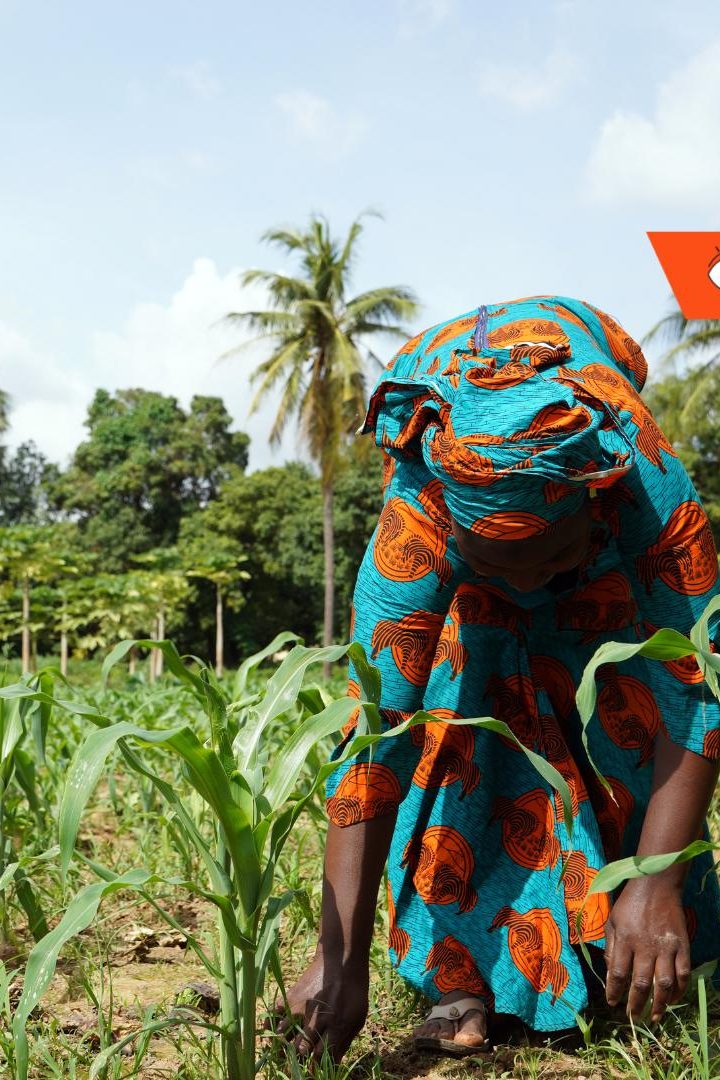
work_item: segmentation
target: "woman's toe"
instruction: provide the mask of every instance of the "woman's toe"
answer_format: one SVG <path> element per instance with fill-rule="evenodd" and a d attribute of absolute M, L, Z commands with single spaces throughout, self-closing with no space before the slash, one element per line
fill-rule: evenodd
<path fill-rule="evenodd" d="M 454 1036 L 454 1028 L 452 1022 L 439 1018 L 423 1023 L 413 1031 L 413 1037 L 424 1037 L 446 1039 L 452 1040 Z"/>
<path fill-rule="evenodd" d="M 475 1009 L 465 1014 L 461 1020 L 454 1041 L 464 1046 L 480 1046 L 485 1043 L 487 1035 L 487 1028 L 486 1017 L 483 1011 Z"/>

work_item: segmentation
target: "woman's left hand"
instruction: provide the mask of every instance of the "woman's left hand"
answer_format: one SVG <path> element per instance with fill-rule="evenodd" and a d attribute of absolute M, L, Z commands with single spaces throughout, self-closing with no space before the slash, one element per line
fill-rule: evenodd
<path fill-rule="evenodd" d="M 675 883 L 668 884 L 659 876 L 629 880 L 610 913 L 606 928 L 606 998 L 610 1005 L 618 1004 L 627 990 L 628 994 L 627 1012 L 634 1019 L 639 1018 L 650 994 L 653 995 L 651 1022 L 661 1019 L 667 1006 L 680 1000 L 686 990 L 691 970 L 690 949 L 681 891 Z"/>

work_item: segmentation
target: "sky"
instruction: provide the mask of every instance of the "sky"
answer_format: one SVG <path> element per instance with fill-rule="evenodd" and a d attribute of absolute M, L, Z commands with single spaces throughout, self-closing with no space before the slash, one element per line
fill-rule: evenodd
<path fill-rule="evenodd" d="M 64 464 L 84 434 L 83 420 L 95 389 L 140 386 L 173 394 L 186 405 L 194 393 L 222 395 L 238 428 L 251 434 L 251 469 L 301 456 L 293 429 L 273 451 L 266 440 L 277 401 L 270 400 L 249 418 L 249 372 L 263 355 L 257 348 L 220 360 L 245 334 L 221 321 L 226 313 L 265 305 L 262 289 L 241 289 L 240 274 L 250 266 L 294 272 L 294 264 L 260 239 L 269 227 L 306 224 L 312 212 L 324 213 L 339 237 L 362 210 L 374 207 L 383 218 L 366 218 L 351 293 L 382 285 L 409 285 L 423 305 L 408 334 L 475 307 L 527 295 L 556 293 L 584 298 L 614 316 L 638 341 L 670 308 L 670 289 L 645 233 L 647 229 L 717 229 L 720 182 L 720 4 L 715 0 L 555 0 L 491 5 L 482 0 L 368 0 L 358 3 L 131 0 L 0 0 L 0 387 L 12 395 L 10 444 L 32 439 L 50 458 Z M 398 345 L 386 338 L 378 348 L 387 360 Z M 648 348 L 652 373 L 659 352 Z"/>

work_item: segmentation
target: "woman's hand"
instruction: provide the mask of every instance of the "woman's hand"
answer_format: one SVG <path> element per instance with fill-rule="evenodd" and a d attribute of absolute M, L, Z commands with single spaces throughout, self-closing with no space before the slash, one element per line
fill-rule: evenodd
<path fill-rule="evenodd" d="M 651 992 L 653 998 L 651 1022 L 661 1020 L 667 1006 L 680 1000 L 686 990 L 691 969 L 690 950 L 686 921 L 682 905 L 682 891 L 674 882 L 669 883 L 657 875 L 628 881 L 612 910 L 606 926 L 606 997 L 610 1005 L 617 1005 L 628 990 L 627 1012 L 634 1020 L 639 1017 Z"/>
<path fill-rule="evenodd" d="M 309 1058 L 319 1061 L 326 1047 L 334 1064 L 339 1064 L 355 1038 L 363 1028 L 368 1014 L 369 992 L 369 969 L 367 965 L 350 966 L 326 962 L 322 966 L 321 985 L 306 999 L 302 1021 L 302 1031 L 294 1038 L 294 1045 L 300 1057 Z"/>

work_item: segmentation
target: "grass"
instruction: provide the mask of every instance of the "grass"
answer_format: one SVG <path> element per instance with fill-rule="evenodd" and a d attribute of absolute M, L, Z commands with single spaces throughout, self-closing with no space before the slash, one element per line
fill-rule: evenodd
<path fill-rule="evenodd" d="M 86 1080 L 96 1055 L 113 1043 L 128 1039 L 123 1053 L 111 1061 L 105 1076 L 184 1080 L 225 1080 L 218 1038 L 207 1028 L 172 1027 L 159 1034 L 129 1039 L 139 1028 L 190 1015 L 212 1026 L 215 1005 L 204 969 L 187 947 L 183 932 L 172 933 L 146 900 L 121 892 L 104 903 L 97 921 L 65 949 L 49 992 L 30 1018 L 30 1077 Z M 423 1054 L 413 1050 L 409 1035 L 428 1006 L 399 977 L 388 960 L 385 892 L 381 887 L 372 957 L 369 1020 L 341 1067 L 324 1062 L 313 1074 L 321 1080 L 385 1080 L 498 1078 L 642 1078 L 646 1080 L 720 1080 L 720 1001 L 702 982 L 657 1030 L 628 1024 L 621 1012 L 598 1007 L 577 1047 L 529 1035 L 519 1028 L 496 1048 L 493 1058 L 457 1060 Z M 84 855 L 119 872 L 140 864 L 164 877 L 190 877 L 198 872 L 196 853 L 181 843 L 176 823 L 151 788 L 121 770 L 113 758 L 106 779 L 98 786 L 81 826 L 79 848 Z M 297 890 L 299 897 L 282 915 L 281 968 L 290 986 L 313 954 L 320 908 L 324 819 L 317 800 L 304 812 L 279 860 L 276 891 Z M 165 678 L 152 690 L 135 679 L 101 692 L 95 668 L 82 674 L 83 693 L 91 686 L 95 701 L 116 718 L 137 720 L 138 709 L 158 727 L 181 718 L 199 726 L 203 716 L 188 698 L 180 699 L 173 679 Z M 19 794 L 13 843 L 18 852 L 25 844 L 38 853 L 51 845 L 65 762 L 89 729 L 81 717 L 61 728 L 51 726 L 47 742 L 48 765 L 37 769 L 48 818 L 47 836 L 38 835 L 42 820 L 23 813 Z M 13 1044 L 9 1021 L 20 992 L 24 960 L 32 943 L 23 911 L 8 892 L 7 932 L 0 946 L 0 1076 L 12 1076 Z M 70 895 L 91 878 L 79 863 L 72 866 L 66 892 L 52 858 L 34 863 L 29 872 L 51 925 L 57 921 Z M 182 929 L 216 949 L 216 920 L 203 901 L 167 888 L 160 899 Z M 263 1051 L 263 1076 L 268 1080 L 296 1080 L 311 1074 L 278 1039 Z M 271 979 L 257 1016 L 261 1020 L 276 992 Z M 720 836 L 719 805 L 710 814 L 713 833 Z M 182 785 L 180 774 L 168 772 L 166 779 Z M 156 768 L 171 768 L 156 755 Z M 334 690 L 343 686 L 342 674 L 337 674 Z"/>

